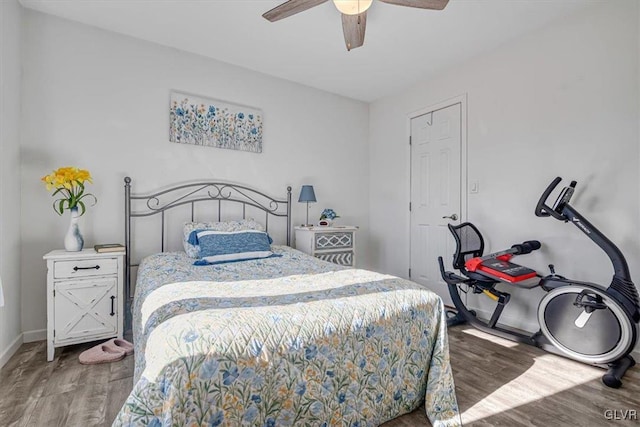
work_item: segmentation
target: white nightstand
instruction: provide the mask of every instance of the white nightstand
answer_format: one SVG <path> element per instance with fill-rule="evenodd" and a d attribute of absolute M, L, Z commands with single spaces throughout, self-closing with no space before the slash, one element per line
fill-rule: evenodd
<path fill-rule="evenodd" d="M 341 227 L 331 226 L 319 226 L 307 227 L 299 226 L 295 228 L 295 241 L 296 249 L 323 260 L 346 266 L 355 266 L 356 256 L 355 234 L 358 229 L 356 226 L 345 226 Z"/>
<path fill-rule="evenodd" d="M 54 250 L 43 257 L 47 262 L 48 273 L 47 278 L 47 361 L 53 361 L 55 348 L 78 343 L 115 337 L 122 338 L 124 313 L 123 280 L 124 252 L 110 253 L 98 253 L 93 249 L 86 249 L 78 252 L 68 252 L 64 250 Z"/>

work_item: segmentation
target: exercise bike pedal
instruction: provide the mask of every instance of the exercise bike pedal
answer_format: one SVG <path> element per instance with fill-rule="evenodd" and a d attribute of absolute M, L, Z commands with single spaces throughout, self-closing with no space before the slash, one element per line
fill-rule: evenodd
<path fill-rule="evenodd" d="M 604 302 L 603 304 L 602 298 L 598 296 L 593 296 L 589 290 L 583 290 L 576 298 L 575 302 L 572 304 L 576 307 L 580 308 L 584 308 L 587 313 L 590 313 L 596 310 L 601 310 L 609 308 Z M 585 296 L 587 299 L 585 302 Z"/>

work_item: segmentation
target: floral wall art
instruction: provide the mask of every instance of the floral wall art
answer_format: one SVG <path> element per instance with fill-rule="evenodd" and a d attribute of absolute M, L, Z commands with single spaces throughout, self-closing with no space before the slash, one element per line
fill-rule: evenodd
<path fill-rule="evenodd" d="M 171 142 L 198 145 L 262 153 L 263 118 L 261 110 L 220 101 L 172 91 L 170 99 L 170 121 L 169 138 Z"/>

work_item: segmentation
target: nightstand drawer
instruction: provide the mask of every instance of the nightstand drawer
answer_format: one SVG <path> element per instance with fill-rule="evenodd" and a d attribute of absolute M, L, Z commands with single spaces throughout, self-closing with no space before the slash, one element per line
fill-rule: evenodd
<path fill-rule="evenodd" d="M 333 252 L 317 253 L 315 256 L 316 258 L 339 265 L 346 266 L 354 266 L 353 251 L 337 251 Z"/>
<path fill-rule="evenodd" d="M 116 258 L 109 258 L 107 259 L 90 259 L 66 261 L 56 261 L 54 264 L 54 278 L 74 278 L 92 276 L 99 276 L 117 274 L 118 270 L 118 262 Z"/>
<path fill-rule="evenodd" d="M 353 232 L 319 232 L 315 234 L 315 250 L 332 249 L 349 249 L 353 248 Z"/>

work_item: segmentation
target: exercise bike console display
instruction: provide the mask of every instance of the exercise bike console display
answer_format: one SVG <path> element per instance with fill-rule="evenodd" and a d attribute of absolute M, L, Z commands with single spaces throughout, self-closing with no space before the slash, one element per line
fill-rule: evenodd
<path fill-rule="evenodd" d="M 442 256 L 438 258 L 441 274 L 447 285 L 457 313 L 446 321 L 450 327 L 465 322 L 485 332 L 518 342 L 531 345 L 582 362 L 606 368 L 607 372 L 602 378 L 603 384 L 615 388 L 621 387 L 624 373 L 636 363 L 630 354 L 638 338 L 638 323 L 640 319 L 640 299 L 636 288 L 631 279 L 627 263 L 620 249 L 574 208 L 570 204 L 576 185 L 575 180 L 561 191 L 552 207 L 547 205 L 547 200 L 562 179 L 557 176 L 544 191 L 535 208 L 535 215 L 541 217 L 550 217 L 573 224 L 606 253 L 613 267 L 614 277 L 608 286 L 573 280 L 557 275 L 550 264 L 551 274 L 541 278 L 534 270 L 510 262 L 512 256 L 527 254 L 541 247 L 539 241 L 528 241 L 503 251 L 483 256 L 484 240 L 476 226 L 468 222 L 457 225 L 448 226 L 456 242 L 456 251 L 453 256 L 453 265 L 463 276 L 445 270 Z M 503 309 L 510 299 L 510 294 L 495 288 L 499 282 L 526 288 L 541 287 L 546 293 L 539 302 L 537 313 L 540 330 L 531 336 L 498 326 L 498 322 Z M 497 303 L 489 321 L 478 319 L 474 311 L 467 308 L 459 293 L 469 290 L 476 294 L 485 294 Z"/>
<path fill-rule="evenodd" d="M 562 190 L 552 208 L 556 213 L 561 214 L 564 207 L 570 200 L 575 190 L 575 186 L 577 185 L 577 181 L 572 181 L 568 187 L 566 187 Z"/>

